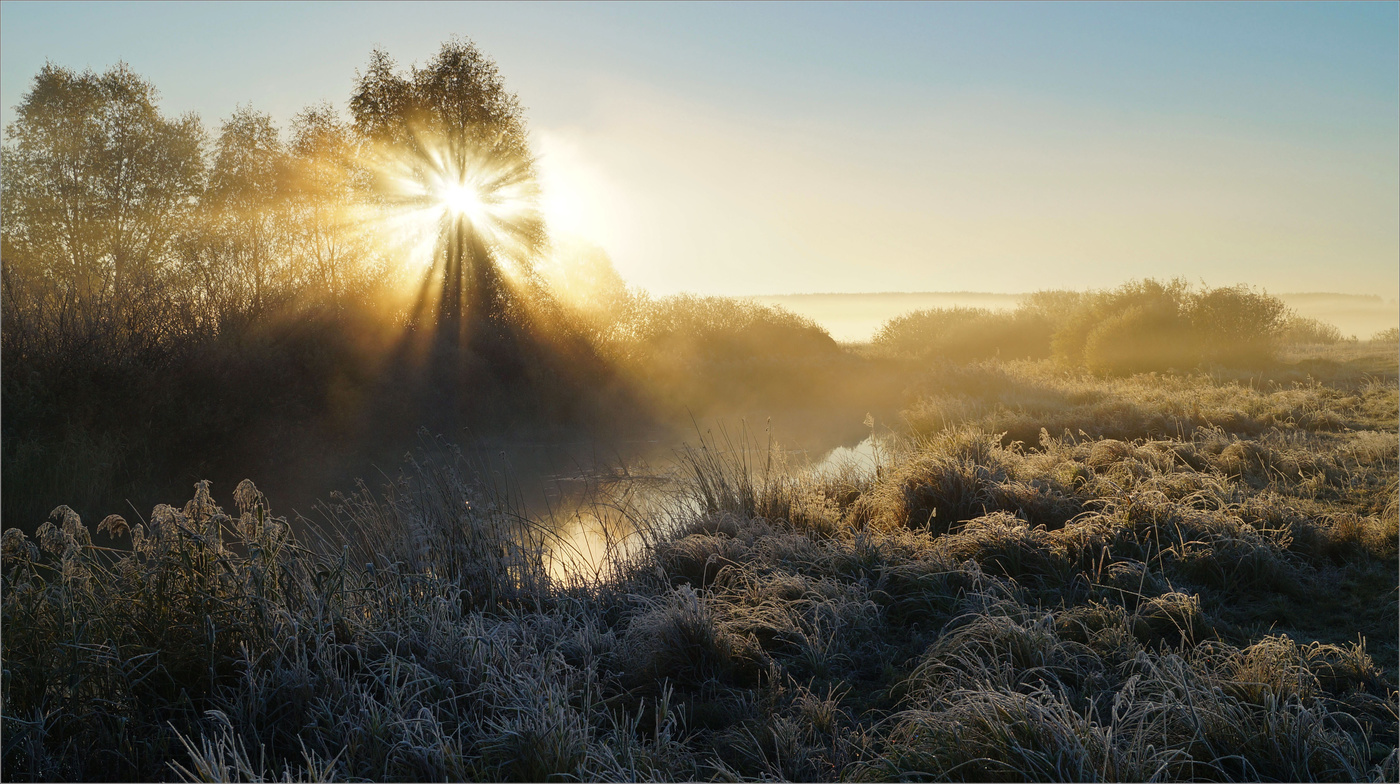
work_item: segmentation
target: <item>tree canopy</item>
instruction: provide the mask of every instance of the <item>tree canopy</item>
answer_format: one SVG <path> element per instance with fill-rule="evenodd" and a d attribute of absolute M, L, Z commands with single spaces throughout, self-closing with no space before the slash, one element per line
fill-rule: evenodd
<path fill-rule="evenodd" d="M 157 90 L 122 63 L 102 74 L 74 71 L 48 64 L 39 73 L 17 109 L 17 119 L 9 126 L 3 171 L 3 230 L 5 263 L 14 272 L 59 279 L 86 295 L 121 291 L 134 280 L 147 278 L 163 263 L 203 187 L 205 135 L 196 115 L 168 118 L 159 113 Z"/>
<path fill-rule="evenodd" d="M 405 142 L 413 133 L 445 138 L 461 138 L 480 146 L 490 146 L 495 153 L 526 159 L 530 157 L 524 113 L 517 96 L 507 91 L 496 64 L 467 40 L 455 39 L 445 43 L 437 54 L 424 67 L 412 67 L 406 75 L 398 73 L 394 60 L 382 50 L 373 50 L 368 68 L 360 75 L 349 104 L 357 132 L 374 141 Z"/>

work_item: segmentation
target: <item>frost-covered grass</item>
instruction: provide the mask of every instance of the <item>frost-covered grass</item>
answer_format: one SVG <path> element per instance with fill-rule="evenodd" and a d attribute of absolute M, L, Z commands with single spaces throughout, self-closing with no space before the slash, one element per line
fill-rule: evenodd
<path fill-rule="evenodd" d="M 410 462 L 394 486 L 332 501 L 321 537 L 302 543 L 250 482 L 239 486 L 226 513 L 202 482 L 184 508 L 161 506 L 139 524 L 109 516 L 99 527 L 124 546 L 104 549 L 66 506 L 31 541 L 14 529 L 3 536 L 3 767 L 5 779 L 416 780 L 964 779 L 969 780 L 1395 780 L 1397 776 L 1397 400 L 1394 380 L 1263 386 L 1203 376 L 1099 380 L 1010 363 L 929 380 L 908 413 L 911 430 L 882 444 L 878 468 L 811 475 L 785 468 L 765 446 L 705 437 L 679 454 L 670 491 L 643 504 L 622 493 L 611 500 L 639 545 L 613 548 L 604 568 L 560 570 L 558 536 L 452 455 Z"/>

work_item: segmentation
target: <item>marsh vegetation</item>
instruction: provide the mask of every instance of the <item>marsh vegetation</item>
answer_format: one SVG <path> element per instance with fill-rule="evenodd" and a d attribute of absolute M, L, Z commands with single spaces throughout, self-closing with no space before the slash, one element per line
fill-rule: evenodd
<path fill-rule="evenodd" d="M 48 68 L 37 77 L 6 151 L 3 288 L 3 776 L 8 780 L 1071 780 L 1394 781 L 1400 774 L 1397 575 L 1400 513 L 1400 400 L 1395 329 L 1357 342 L 1260 290 L 1146 280 L 1090 292 L 1041 291 L 1006 309 L 937 308 L 891 318 L 868 345 L 840 344 L 814 322 L 774 306 L 716 297 L 655 298 L 626 287 L 601 252 L 554 243 L 529 209 L 530 164 L 521 111 L 488 60 L 467 43 L 451 43 L 429 65 L 403 73 L 378 53 L 358 85 L 348 126 L 321 108 L 302 115 L 285 143 L 266 117 L 241 110 L 207 151 L 194 120 L 161 118 L 150 86 L 122 68 L 101 76 Z M 617 457 L 551 496 L 487 456 L 481 439 L 600 442 Z M 797 454 L 803 421 L 839 423 L 810 446 L 863 444 L 850 460 Z M 137 159 L 160 177 L 123 197 L 106 162 Z M 284 514 L 277 483 L 310 503 Z M 76 127 L 98 147 L 68 144 Z"/>

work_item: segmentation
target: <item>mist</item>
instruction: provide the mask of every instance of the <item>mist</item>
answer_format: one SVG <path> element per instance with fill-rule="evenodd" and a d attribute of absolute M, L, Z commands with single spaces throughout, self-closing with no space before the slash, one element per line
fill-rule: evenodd
<path fill-rule="evenodd" d="M 1397 568 L 1400 552 L 1400 311 L 1390 295 L 1270 292 L 1265 282 L 1213 285 L 1165 265 L 1090 263 L 1088 285 L 1048 285 L 1021 293 L 847 291 L 743 297 L 648 291 L 607 248 L 576 234 L 598 211 L 557 202 L 524 106 L 493 59 L 469 39 L 452 38 L 416 64 L 373 49 L 341 105 L 313 104 L 286 123 L 245 104 L 209 130 L 198 116 L 165 112 L 156 85 L 124 64 L 100 71 L 44 65 L 15 109 L 1 159 L 0 363 L 5 780 L 913 780 L 1393 780 L 1397 774 Z M 746 194 L 725 204 L 753 219 L 669 236 L 681 259 L 711 240 L 738 245 L 767 217 Z M 823 225 L 810 236 L 857 270 L 848 243 L 875 249 L 896 232 L 880 222 Z M 741 291 L 773 279 L 737 254 L 692 265 Z M 753 139 L 732 128 L 719 135 L 742 164 Z M 1126 223 L 1116 240 L 1177 252 Z M 1106 203 L 1114 196 L 1088 175 L 1076 181 Z M 778 277 L 794 291 L 816 285 L 792 270 Z M 868 213 L 891 219 L 888 203 L 867 194 Z M 676 173 L 705 161 L 675 156 Z"/>

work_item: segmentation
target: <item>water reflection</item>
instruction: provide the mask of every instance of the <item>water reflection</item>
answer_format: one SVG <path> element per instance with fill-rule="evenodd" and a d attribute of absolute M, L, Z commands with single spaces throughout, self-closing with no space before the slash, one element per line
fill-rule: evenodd
<path fill-rule="evenodd" d="M 548 477 L 551 485 L 541 497 L 544 506 L 531 512 L 551 524 L 557 535 L 552 553 L 551 574 L 557 580 L 583 579 L 589 581 L 609 577 L 608 570 L 646 545 L 648 536 L 667 535 L 667 523 L 683 518 L 685 502 L 679 496 L 686 478 L 677 456 L 679 444 L 664 457 L 578 471 Z M 863 477 L 873 476 L 882 454 L 881 440 L 872 434 L 850 445 L 838 444 L 821 450 L 789 449 L 752 443 L 731 446 L 750 449 L 750 461 L 758 469 L 764 450 L 773 449 L 777 468 L 795 477 L 829 478 L 841 475 Z"/>

